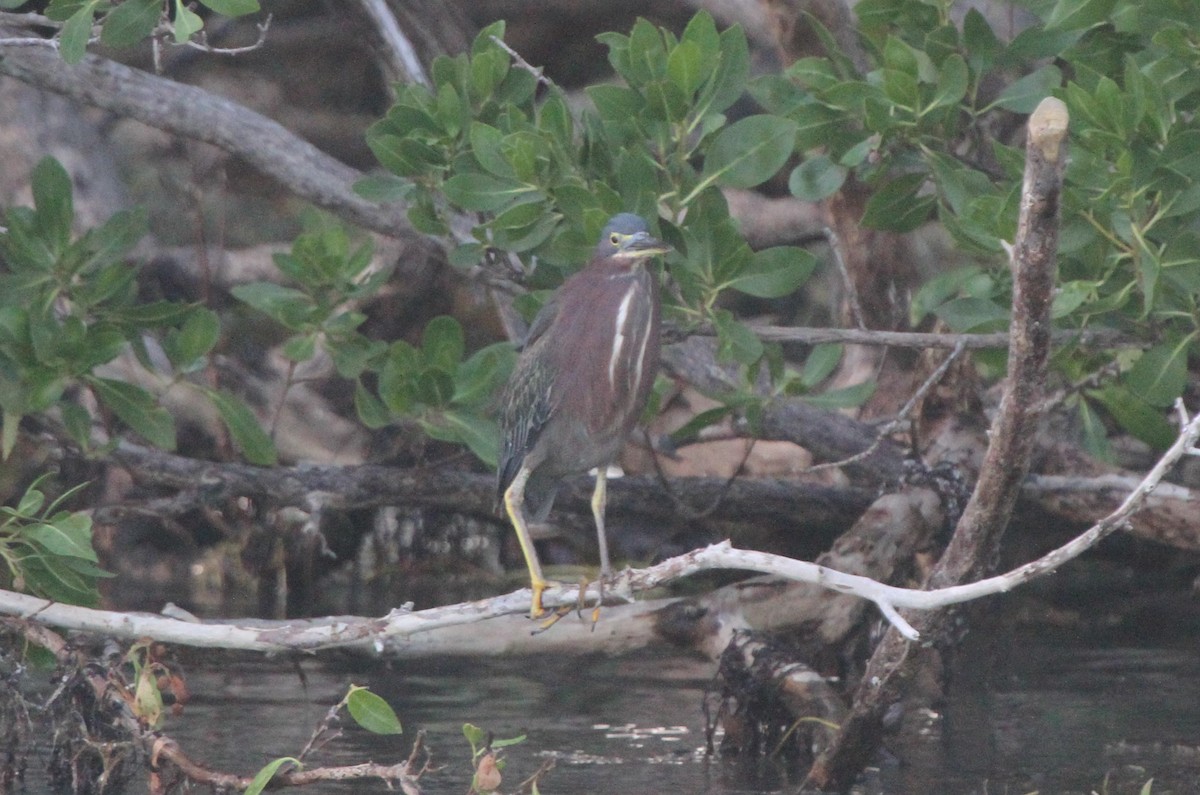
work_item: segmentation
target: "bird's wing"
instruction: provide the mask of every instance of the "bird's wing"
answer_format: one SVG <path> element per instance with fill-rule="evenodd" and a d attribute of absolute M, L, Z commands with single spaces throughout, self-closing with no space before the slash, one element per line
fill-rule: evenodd
<path fill-rule="evenodd" d="M 521 366 L 527 363 L 520 360 L 508 386 L 502 422 L 503 436 L 498 468 L 498 491 L 501 498 L 520 470 L 529 451 L 533 449 L 551 417 L 553 409 L 552 394 L 552 379 L 544 368 Z"/>
<path fill-rule="evenodd" d="M 533 366 L 532 358 L 526 354 L 551 326 L 560 309 L 556 295 L 545 303 L 532 322 L 520 348 L 523 352 L 506 388 L 502 421 L 503 437 L 498 469 L 498 490 L 501 498 L 520 470 L 526 456 L 537 442 L 553 411 L 551 391 L 552 381 L 549 371 L 542 367 Z"/>
<path fill-rule="evenodd" d="M 542 336 L 551 325 L 556 317 L 559 309 L 557 294 L 547 300 L 532 321 L 524 338 L 520 345 L 518 350 L 524 350 L 530 347 L 536 340 Z"/>

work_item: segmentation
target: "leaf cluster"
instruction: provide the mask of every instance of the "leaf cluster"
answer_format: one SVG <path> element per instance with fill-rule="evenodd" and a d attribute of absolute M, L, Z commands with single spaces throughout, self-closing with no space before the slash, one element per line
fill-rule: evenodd
<path fill-rule="evenodd" d="M 111 575 L 100 568 L 92 543 L 92 521 L 87 514 L 64 510 L 60 507 L 74 491 L 68 492 L 47 505 L 45 493 L 39 488 L 44 476 L 29 487 L 15 507 L 0 506 L 0 586 L 55 601 L 94 607 L 99 601 L 96 580 Z"/>
<path fill-rule="evenodd" d="M 1053 308 L 1055 321 L 1068 328 L 1106 326 L 1152 342 L 1142 356 L 1119 359 L 1119 380 L 1079 392 L 1075 398 L 1089 448 L 1103 456 L 1107 449 L 1099 409 L 1145 441 L 1160 447 L 1174 438 L 1161 411 L 1185 390 L 1188 359 L 1200 353 L 1200 244 L 1195 221 L 1200 205 L 1200 128 L 1195 111 L 1200 99 L 1195 30 L 1200 26 L 1200 6 L 1168 0 L 1049 0 L 1027 4 L 1037 18 L 1010 41 L 1002 41 L 982 14 L 972 8 L 958 24 L 950 18 L 951 3 L 910 0 L 864 0 L 856 6 L 869 68 L 862 72 L 838 52 L 830 34 L 811 20 L 835 56 L 802 59 L 781 75 L 758 78 L 750 90 L 767 109 L 798 123 L 797 148 L 805 160 L 789 175 L 790 192 L 804 199 L 824 199 L 852 178 L 871 187 L 863 224 L 904 233 L 936 218 L 964 253 L 995 263 L 1015 233 L 1023 158 L 1020 150 L 990 133 L 1005 126 L 1005 115 L 1029 113 L 1041 98 L 1052 93 L 1067 102 L 1071 117 L 1071 151 L 1063 209 L 1059 286 Z M 957 332 L 1004 329 L 1012 284 L 1006 269 L 969 264 L 934 278 L 915 296 L 911 309 L 914 324 L 932 312 Z M 1111 361 L 1108 357 L 1072 349 L 1060 353 L 1055 362 L 1068 379 L 1081 382 Z"/>
<path fill-rule="evenodd" d="M 208 397 L 223 418 L 234 440 L 253 463 L 274 463 L 275 450 L 248 408 L 237 397 L 189 381 L 188 376 L 205 367 L 222 331 L 218 316 L 205 307 L 180 302 L 139 300 L 137 280 L 140 268 L 128 261 L 133 247 L 147 232 L 144 211 L 120 211 L 104 223 L 77 236 L 73 233 L 74 209 L 70 177 L 56 159 L 45 158 L 32 173 L 34 207 L 9 207 L 0 236 L 0 456 L 6 458 L 13 450 L 22 417 L 54 410 L 73 439 L 84 449 L 94 448 L 93 423 L 114 417 L 155 446 L 173 450 L 176 440 L 174 419 L 149 390 L 135 384 L 96 374 L 98 368 L 131 351 L 150 377 L 163 385 L 184 384 Z M 81 389 L 89 390 L 104 411 L 95 417 L 74 394 Z"/>
<path fill-rule="evenodd" d="M 774 176 L 792 152 L 795 124 L 766 114 L 730 123 L 724 113 L 745 90 L 750 55 L 740 27 L 718 32 L 710 15 L 698 13 L 679 38 L 640 19 L 629 36 L 613 33 L 600 36 L 624 85 L 598 85 L 587 90 L 595 108 L 574 115 L 561 91 L 551 85 L 540 96 L 538 78 L 514 65 L 498 41 L 505 27 L 499 22 L 481 31 L 468 54 L 436 60 L 431 69 L 434 87 L 401 86 L 396 104 L 368 133 L 368 142 L 389 175 L 364 182 L 359 189 L 376 198 L 403 199 L 411 203 L 409 218 L 420 230 L 447 235 L 453 218 L 468 213 L 478 219 L 468 240 L 461 241 L 452 261 L 464 268 L 503 257 L 518 257 L 531 288 L 550 289 L 585 262 L 608 217 L 628 210 L 658 222 L 679 253 L 668 258 L 669 271 L 684 300 L 673 309 L 685 322 L 717 321 L 715 303 L 724 289 L 761 297 L 780 297 L 793 291 L 810 275 L 815 261 L 805 252 L 792 246 L 751 253 L 730 217 L 719 187 L 753 187 Z M 720 323 L 725 352 L 750 365 L 763 355 L 762 344 L 726 319 Z M 521 306 L 532 314 L 543 293 Z"/>
<path fill-rule="evenodd" d="M 283 354 L 296 364 L 314 358 L 319 348 L 330 356 L 339 376 L 353 382 L 356 415 L 369 428 L 380 428 L 398 420 L 413 420 L 431 437 L 468 446 L 482 460 L 493 466 L 498 456 L 498 429 L 492 416 L 491 402 L 511 368 L 513 356 L 509 345 L 492 345 L 467 355 L 464 331 L 458 321 L 446 315 L 435 318 L 425 327 L 419 347 L 400 339 L 390 344 L 369 338 L 357 330 L 367 317 L 354 306 L 376 293 L 390 275 L 390 269 L 373 267 L 369 242 L 353 248 L 347 231 L 337 225 L 310 229 L 297 238 L 290 253 L 277 255 L 274 261 L 293 286 L 262 282 L 234 287 L 234 296 L 292 332 L 282 346 Z"/>

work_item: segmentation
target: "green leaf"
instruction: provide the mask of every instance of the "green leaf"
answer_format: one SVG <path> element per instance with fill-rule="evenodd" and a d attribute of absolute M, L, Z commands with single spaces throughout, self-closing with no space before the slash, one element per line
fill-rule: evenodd
<path fill-rule="evenodd" d="M 750 365 L 758 361 L 764 353 L 763 343 L 750 329 L 736 319 L 729 310 L 720 309 L 713 312 L 713 318 L 718 334 L 718 357 L 724 361 L 734 361 L 741 364 Z"/>
<path fill-rule="evenodd" d="M 283 344 L 281 352 L 285 358 L 292 362 L 304 362 L 309 360 L 315 355 L 317 337 L 316 333 L 295 335 Z"/>
<path fill-rule="evenodd" d="M 1182 393 L 1187 381 L 1187 350 L 1196 333 L 1176 342 L 1161 344 L 1144 352 L 1126 375 L 1125 381 L 1129 388 L 1143 400 L 1153 406 L 1165 407 L 1171 405 Z"/>
<path fill-rule="evenodd" d="M 935 94 L 929 105 L 925 108 L 926 112 L 940 107 L 954 105 L 961 101 L 967 92 L 969 81 L 969 73 L 967 65 L 961 55 L 955 53 L 944 59 L 940 69 Z"/>
<path fill-rule="evenodd" d="M 735 407 L 730 405 L 721 405 L 696 414 L 682 426 L 669 434 L 671 441 L 677 447 L 694 441 L 698 438 L 700 431 L 722 421 L 735 411 Z"/>
<path fill-rule="evenodd" d="M 36 542 L 52 554 L 80 558 L 94 562 L 99 562 L 91 543 L 91 519 L 84 514 L 74 514 L 73 516 L 53 524 L 47 523 L 38 523 L 29 525 L 21 529 L 19 535 Z"/>
<path fill-rule="evenodd" d="M 22 416 L 18 413 L 5 408 L 0 413 L 0 460 L 7 461 L 13 450 L 18 437 L 19 428 Z"/>
<path fill-rule="evenodd" d="M 1003 91 L 993 104 L 1014 112 L 1024 114 L 1031 113 L 1044 98 L 1053 94 L 1054 90 L 1060 87 L 1062 82 L 1062 73 L 1056 66 L 1047 65 L 1012 83 Z"/>
<path fill-rule="evenodd" d="M 533 193 L 536 189 L 532 186 L 515 180 L 501 178 L 479 173 L 461 173 L 450 178 L 443 186 L 443 191 L 448 199 L 463 209 L 479 211 L 494 211 L 511 204 L 513 200 Z"/>
<path fill-rule="evenodd" d="M 469 406 L 482 404 L 495 394 L 498 387 L 511 369 L 515 356 L 511 346 L 507 343 L 497 343 L 476 352 L 459 365 L 455 378 L 455 391 L 452 401 L 455 405 Z"/>
<path fill-rule="evenodd" d="M 848 169 L 832 162 L 826 154 L 809 157 L 792 171 L 788 181 L 789 191 L 798 198 L 808 201 L 819 201 L 831 195 L 841 188 L 848 174 Z"/>
<path fill-rule="evenodd" d="M 370 201 L 385 203 L 410 200 L 416 188 L 413 183 L 392 173 L 375 173 L 363 177 L 353 184 L 353 191 L 358 195 Z"/>
<path fill-rule="evenodd" d="M 992 29 L 986 18 L 977 9 L 973 8 L 967 12 L 963 22 L 963 42 L 971 58 L 972 64 L 978 73 L 986 72 L 994 61 L 995 57 L 1001 53 L 1004 47 Z"/>
<path fill-rule="evenodd" d="M 20 556 L 17 564 L 25 580 L 25 591 L 49 599 L 84 606 L 93 606 L 99 602 L 93 576 L 74 571 L 71 561 L 86 562 L 79 558 L 59 557 L 38 552 L 31 552 Z M 27 546 L 27 550 L 37 550 L 35 546 Z"/>
<path fill-rule="evenodd" d="M 1164 450 L 1172 444 L 1176 437 L 1175 428 L 1164 418 L 1162 410 L 1151 405 L 1125 387 L 1117 384 L 1109 384 L 1102 389 L 1086 392 L 1087 396 L 1100 402 L 1124 429 L 1155 449 Z"/>
<path fill-rule="evenodd" d="M 158 406 L 154 398 L 142 388 L 122 381 L 89 376 L 84 379 L 91 386 L 102 403 L 114 412 L 123 422 L 153 445 L 166 450 L 174 450 L 176 442 L 173 417 L 168 411 Z"/>
<path fill-rule="evenodd" d="M 600 118 L 606 121 L 618 123 L 627 123 L 638 116 L 645 107 L 645 101 L 639 93 L 627 87 L 612 85 L 598 85 L 589 87 L 584 91 L 592 101 Z"/>
<path fill-rule="evenodd" d="M 1006 327 L 1009 321 L 1009 311 L 993 301 L 984 298 L 964 297 L 948 301 L 937 308 L 936 313 L 954 332 L 961 333 L 989 330 L 1000 330 Z"/>
<path fill-rule="evenodd" d="M 779 171 L 793 152 L 798 124 L 788 119 L 765 114 L 745 118 L 724 129 L 717 135 L 707 153 L 704 162 L 703 180 L 727 187 L 749 188 L 761 184 Z"/>
<path fill-rule="evenodd" d="M 356 413 L 360 420 L 369 429 L 375 430 L 385 427 L 391 423 L 392 417 L 386 406 L 365 387 L 360 381 L 356 381 L 355 385 L 354 402 Z"/>
<path fill-rule="evenodd" d="M 22 497 L 16 510 L 18 515 L 24 517 L 32 517 L 40 511 L 45 501 L 45 495 L 40 490 L 30 487 Z"/>
<path fill-rule="evenodd" d="M 1045 25 L 1045 30 L 1079 30 L 1089 28 L 1107 21 L 1116 3 L 1116 0 L 1057 0 Z"/>
<path fill-rule="evenodd" d="M 438 425 L 450 432 L 450 438 L 433 434 L 437 437 L 466 444 L 471 451 L 489 467 L 494 468 L 498 462 L 500 433 L 498 425 L 494 421 L 476 414 L 463 411 L 447 410 L 440 412 Z"/>
<path fill-rule="evenodd" d="M 219 340 L 221 327 L 217 314 L 203 307 L 197 307 L 190 312 L 180 329 L 175 333 L 168 335 L 164 341 L 164 349 L 172 363 L 177 367 L 185 369 L 210 352 Z"/>
<path fill-rule="evenodd" d="M 824 408 L 833 410 L 860 406 L 873 395 L 877 385 L 873 379 L 859 384 L 818 394 L 806 394 L 800 397 L 804 402 L 820 408 Z"/>
<path fill-rule="evenodd" d="M 393 710 L 384 699 L 366 688 L 352 685 L 346 699 L 346 706 L 351 716 L 359 726 L 373 733 L 389 735 L 402 733 L 401 723 Z"/>
<path fill-rule="evenodd" d="M 455 374 L 465 351 L 465 338 L 461 324 L 451 316 L 437 316 L 427 324 L 422 337 L 422 349 L 426 365 L 451 375 Z"/>
<path fill-rule="evenodd" d="M 670 52 L 667 62 L 667 74 L 673 84 L 679 88 L 685 96 L 685 102 L 696 91 L 707 77 L 713 66 L 711 61 L 706 62 L 701 46 L 692 41 L 684 40 Z"/>
<path fill-rule="evenodd" d="M 229 431 L 232 439 L 248 462 L 260 466 L 272 466 L 278 463 L 277 451 L 270 437 L 262 427 L 255 415 L 243 401 L 226 393 L 214 391 L 206 391 Z"/>
<path fill-rule="evenodd" d="M 80 62 L 86 53 L 86 47 L 90 39 L 93 26 L 95 9 L 101 0 L 89 0 L 67 19 L 61 31 L 59 41 L 61 57 L 68 64 L 76 64 Z"/>
<path fill-rule="evenodd" d="M 282 757 L 272 761 L 259 770 L 245 790 L 245 795 L 260 795 L 282 766 L 286 764 L 292 765 L 297 769 L 302 769 L 303 765 L 300 761 L 292 757 Z"/>
<path fill-rule="evenodd" d="M 843 345 L 836 343 L 827 343 L 815 346 L 806 359 L 801 376 L 801 383 L 808 388 L 814 387 L 830 375 L 841 360 L 843 353 Z"/>
<path fill-rule="evenodd" d="M 473 753 L 477 753 L 481 749 L 486 746 L 488 733 L 479 727 L 469 723 L 465 723 L 462 730 L 465 738 L 467 739 L 472 748 Z"/>
<path fill-rule="evenodd" d="M 254 13 L 260 10 L 259 0 L 200 0 L 201 4 L 222 15 L 233 17 Z"/>
<path fill-rule="evenodd" d="M 919 195 L 919 191 L 924 184 L 926 175 L 922 173 L 908 173 L 900 176 L 880 188 L 868 199 L 861 223 L 867 227 L 902 233 L 914 231 L 927 220 L 936 203 L 936 198 L 931 195 Z"/>
<path fill-rule="evenodd" d="M 746 36 L 740 25 L 733 25 L 720 33 L 720 55 L 716 70 L 705 94 L 711 93 L 707 113 L 719 113 L 725 111 L 745 93 L 749 70 L 749 48 Z"/>
<path fill-rule="evenodd" d="M 739 275 L 727 285 L 741 292 L 760 298 L 778 298 L 791 294 L 811 276 L 816 264 L 816 259 L 811 253 L 799 247 L 777 246 L 757 252 L 751 256 Z"/>
<path fill-rule="evenodd" d="M 1112 448 L 1107 437 L 1107 431 L 1099 416 L 1087 398 L 1081 398 L 1078 403 L 1079 421 L 1082 433 L 1082 446 L 1091 455 L 1098 460 L 1112 463 L 1114 459 Z"/>
<path fill-rule="evenodd" d="M 499 129 L 477 121 L 471 124 L 469 132 L 469 138 L 472 153 L 481 166 L 487 171 L 498 177 L 511 178 L 515 177 L 515 172 L 512 166 L 502 153 L 501 143 L 504 137 L 503 133 Z"/>
<path fill-rule="evenodd" d="M 106 46 L 116 48 L 130 47 L 149 37 L 162 16 L 162 0 L 125 0 L 104 17 L 100 41 Z"/>
<path fill-rule="evenodd" d="M 70 240 L 72 224 L 74 220 L 71 178 L 61 164 L 54 158 L 48 156 L 39 161 L 32 173 L 32 191 L 35 204 L 35 223 L 40 234 L 55 252 L 61 253 L 67 246 Z"/>
<path fill-rule="evenodd" d="M 191 10 L 184 4 L 184 0 L 174 0 L 175 10 L 175 16 L 173 25 L 174 37 L 177 44 L 182 44 L 188 41 L 192 36 L 203 28 L 203 21 L 200 16 Z"/>
<path fill-rule="evenodd" d="M 312 307 L 312 300 L 301 291 L 268 282 L 257 282 L 248 284 L 236 285 L 231 291 L 235 297 L 262 312 L 277 322 L 293 330 L 299 329 L 307 319 Z"/>
<path fill-rule="evenodd" d="M 527 735 L 522 734 L 511 738 L 498 739 L 494 738 L 491 745 L 492 749 L 499 749 L 516 745 L 522 743 L 527 739 Z"/>

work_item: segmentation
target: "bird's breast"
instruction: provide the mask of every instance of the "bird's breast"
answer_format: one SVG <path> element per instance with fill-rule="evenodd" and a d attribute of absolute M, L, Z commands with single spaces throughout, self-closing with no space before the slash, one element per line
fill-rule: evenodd
<path fill-rule="evenodd" d="M 623 439 L 644 408 L 658 367 L 660 323 L 657 284 L 652 275 L 639 268 L 633 272 L 605 278 L 577 294 L 584 299 L 562 307 L 559 316 L 562 345 L 559 349 L 564 359 L 559 365 L 556 387 L 561 412 L 585 424 L 595 434 L 610 433 Z"/>

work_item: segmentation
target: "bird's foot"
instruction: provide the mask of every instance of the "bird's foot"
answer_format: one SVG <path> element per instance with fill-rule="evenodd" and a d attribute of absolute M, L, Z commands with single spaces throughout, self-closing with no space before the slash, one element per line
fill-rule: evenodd
<path fill-rule="evenodd" d="M 591 618 L 591 628 L 593 632 L 599 620 L 601 609 L 605 601 L 606 587 L 606 581 L 612 578 L 611 572 L 602 571 L 596 582 L 598 593 L 597 601 L 592 609 Z M 581 619 L 583 618 L 582 612 L 586 602 L 586 596 L 588 587 L 590 583 L 583 581 L 580 586 L 577 610 Z"/>
<path fill-rule="evenodd" d="M 559 583 L 541 580 L 531 582 L 532 600 L 529 618 L 540 623 L 538 627 L 533 630 L 531 634 L 539 634 L 547 630 L 572 611 L 572 606 L 562 606 L 549 610 L 543 605 L 543 594 L 550 587 L 558 587 Z"/>
<path fill-rule="evenodd" d="M 532 631 L 531 634 L 540 634 L 546 631 L 555 625 L 563 618 L 572 612 L 572 607 L 568 605 L 564 605 L 556 608 L 552 611 L 544 611 L 537 628 Z"/>

